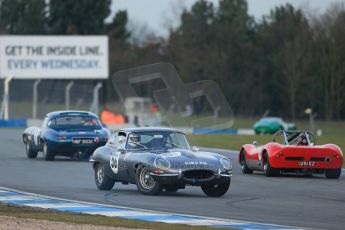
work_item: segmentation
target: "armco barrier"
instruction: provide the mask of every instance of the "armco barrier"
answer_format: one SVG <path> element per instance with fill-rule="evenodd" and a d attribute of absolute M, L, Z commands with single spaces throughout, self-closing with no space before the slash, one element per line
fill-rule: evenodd
<path fill-rule="evenodd" d="M 4 127 L 19 128 L 26 128 L 27 126 L 27 119 L 7 119 L 9 120 L 0 119 L 0 127 Z"/>

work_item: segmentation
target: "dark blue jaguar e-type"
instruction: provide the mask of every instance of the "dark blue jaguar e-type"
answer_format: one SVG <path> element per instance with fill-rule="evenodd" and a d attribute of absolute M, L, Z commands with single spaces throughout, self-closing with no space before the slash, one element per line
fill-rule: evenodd
<path fill-rule="evenodd" d="M 230 184 L 232 172 L 232 164 L 230 160 L 224 156 L 214 152 L 199 151 L 197 147 L 191 147 L 184 133 L 178 130 L 166 128 L 154 128 L 147 127 L 143 128 L 128 128 L 120 130 L 111 135 L 106 145 L 96 149 L 90 159 L 93 163 L 96 187 L 101 190 L 111 190 L 116 182 L 127 184 L 136 184 L 139 191 L 144 194 L 149 195 L 158 195 L 163 189 L 169 192 L 175 192 L 180 189 L 184 189 L 186 185 L 199 186 L 206 195 L 216 197 L 222 196 L 228 191 Z"/>
<path fill-rule="evenodd" d="M 54 160 L 56 155 L 82 159 L 90 156 L 96 148 L 102 146 L 107 142 L 110 132 L 107 128 L 104 128 L 99 120 L 98 116 L 92 113 L 84 111 L 55 111 L 47 114 L 43 122 L 42 128 L 36 127 L 30 127 L 25 130 L 23 134 L 23 141 L 26 147 L 26 151 L 28 158 L 36 158 L 39 152 L 43 152 L 43 156 L 45 160 L 50 161 Z"/>

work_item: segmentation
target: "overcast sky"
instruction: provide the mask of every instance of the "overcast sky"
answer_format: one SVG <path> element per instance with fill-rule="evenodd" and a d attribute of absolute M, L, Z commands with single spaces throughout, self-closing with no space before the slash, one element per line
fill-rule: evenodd
<path fill-rule="evenodd" d="M 112 16 L 116 11 L 126 9 L 128 13 L 130 21 L 130 26 L 146 26 L 151 31 L 156 33 L 156 34 L 164 36 L 168 34 L 167 26 L 177 26 L 179 23 L 179 15 L 184 7 L 189 8 L 197 1 L 195 0 L 112 0 Z M 273 7 L 289 2 L 296 7 L 302 8 L 304 10 L 319 14 L 325 11 L 330 4 L 338 2 L 342 2 L 345 3 L 345 0 L 247 0 L 248 2 L 249 14 L 254 16 L 256 19 L 260 19 L 264 15 L 268 14 Z M 219 0 L 208 0 L 217 6 Z"/>

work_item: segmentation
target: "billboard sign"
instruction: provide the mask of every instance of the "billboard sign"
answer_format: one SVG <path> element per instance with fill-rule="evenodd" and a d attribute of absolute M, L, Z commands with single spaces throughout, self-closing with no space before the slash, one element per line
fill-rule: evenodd
<path fill-rule="evenodd" d="M 18 79 L 34 79 L 38 78 L 47 79 L 93 79 L 108 78 L 109 73 L 108 62 L 108 36 L 0 36 L 0 77 L 12 76 Z"/>

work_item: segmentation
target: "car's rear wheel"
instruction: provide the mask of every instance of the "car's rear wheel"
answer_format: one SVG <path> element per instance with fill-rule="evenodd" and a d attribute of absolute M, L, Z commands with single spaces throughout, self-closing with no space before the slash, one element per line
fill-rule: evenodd
<path fill-rule="evenodd" d="M 38 152 L 38 151 L 33 150 L 29 142 L 28 141 L 27 139 L 25 143 L 27 157 L 30 158 L 37 158 Z"/>
<path fill-rule="evenodd" d="M 226 182 L 219 184 L 213 184 L 201 185 L 201 188 L 204 193 L 208 196 L 213 197 L 220 197 L 224 195 L 228 190 L 230 186 L 230 183 L 231 179 L 229 178 Z"/>
<path fill-rule="evenodd" d="M 52 152 L 46 142 L 45 144 L 44 142 L 43 147 L 43 156 L 46 161 L 53 161 L 55 158 L 55 154 Z"/>
<path fill-rule="evenodd" d="M 115 183 L 115 180 L 110 177 L 106 174 L 106 168 L 104 163 L 98 163 L 95 167 L 95 181 L 96 185 L 99 190 L 111 190 L 113 187 Z"/>
<path fill-rule="evenodd" d="M 273 177 L 278 176 L 280 175 L 280 171 L 279 170 L 272 167 L 271 167 L 268 156 L 267 155 L 266 153 L 264 156 L 264 160 L 263 167 L 265 176 L 269 177 Z"/>
<path fill-rule="evenodd" d="M 340 177 L 341 173 L 341 168 L 337 169 L 330 169 L 326 170 L 325 174 L 326 178 L 331 179 L 338 179 Z"/>
<path fill-rule="evenodd" d="M 150 174 L 150 170 L 146 167 L 142 166 L 139 166 L 136 172 L 136 183 L 138 190 L 142 193 L 146 195 L 158 195 L 162 190 L 162 186 L 157 182 L 154 179 Z"/>
<path fill-rule="evenodd" d="M 253 172 L 253 170 L 252 170 L 247 166 L 246 161 L 246 153 L 244 149 L 243 149 L 240 154 L 240 160 L 241 170 L 243 174 L 252 174 Z"/>

